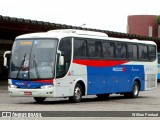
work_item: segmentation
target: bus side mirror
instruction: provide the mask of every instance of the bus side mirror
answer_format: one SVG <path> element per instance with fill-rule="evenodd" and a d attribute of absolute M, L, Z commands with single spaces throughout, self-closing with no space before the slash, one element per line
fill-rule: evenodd
<path fill-rule="evenodd" d="M 57 52 L 58 56 L 59 62 L 58 64 L 62 66 L 64 65 L 64 57 L 61 52 L 61 51 L 58 50 Z"/>
<path fill-rule="evenodd" d="M 7 67 L 7 58 L 5 56 L 4 61 L 4 66 Z"/>
<path fill-rule="evenodd" d="M 59 65 L 64 65 L 64 56 L 60 56 L 59 59 Z"/>
<path fill-rule="evenodd" d="M 7 69 L 8 67 L 7 60 L 7 56 L 5 55 L 10 54 L 11 54 L 11 51 L 6 51 L 3 55 L 4 63 L 4 65 Z"/>

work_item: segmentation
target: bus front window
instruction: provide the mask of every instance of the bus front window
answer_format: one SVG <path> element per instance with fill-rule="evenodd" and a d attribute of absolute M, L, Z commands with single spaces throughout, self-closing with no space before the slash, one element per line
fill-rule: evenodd
<path fill-rule="evenodd" d="M 24 79 L 43 79 L 54 78 L 54 72 L 55 58 L 56 54 L 57 40 L 55 39 L 41 39 L 39 40 L 16 40 L 13 46 L 12 55 L 11 59 L 10 72 L 9 77 L 19 79 L 17 78 Z"/>

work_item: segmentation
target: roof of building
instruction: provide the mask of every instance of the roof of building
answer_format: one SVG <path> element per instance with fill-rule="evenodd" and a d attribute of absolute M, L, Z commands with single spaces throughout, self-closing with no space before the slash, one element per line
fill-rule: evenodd
<path fill-rule="evenodd" d="M 75 26 L 63 24 L 52 23 L 48 22 L 34 20 L 19 18 L 4 16 L 0 15 L 0 31 L 1 37 L 7 36 L 13 39 L 17 36 L 25 33 L 40 32 L 51 30 L 58 29 L 73 29 L 84 30 L 100 32 L 106 33 L 109 37 L 124 38 L 134 39 L 145 40 L 155 41 L 155 42 L 160 44 L 160 38 L 155 38 L 146 36 L 142 36 L 134 34 L 130 34 L 118 32 L 106 30 L 96 29 L 90 28 L 86 28 Z"/>

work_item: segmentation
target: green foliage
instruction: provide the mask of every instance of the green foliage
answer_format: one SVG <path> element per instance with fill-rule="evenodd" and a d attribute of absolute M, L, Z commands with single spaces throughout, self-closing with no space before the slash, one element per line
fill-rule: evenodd
<path fill-rule="evenodd" d="M 157 22 L 160 26 L 160 15 L 158 16 L 157 17 Z"/>

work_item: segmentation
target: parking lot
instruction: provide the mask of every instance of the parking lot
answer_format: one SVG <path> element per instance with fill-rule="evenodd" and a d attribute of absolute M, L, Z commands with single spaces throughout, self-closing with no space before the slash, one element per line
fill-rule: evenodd
<path fill-rule="evenodd" d="M 8 95 L 7 86 L 5 85 L 1 85 L 0 88 L 0 111 L 160 111 L 160 83 L 158 83 L 158 85 L 156 89 L 150 91 L 146 91 L 140 92 L 139 97 L 135 99 L 126 98 L 125 99 L 123 95 L 118 95 L 114 94 L 110 96 L 108 100 L 104 100 L 102 101 L 100 100 L 95 96 L 94 95 L 90 96 L 83 97 L 83 98 L 82 102 L 78 103 L 70 103 L 68 100 L 68 98 L 47 98 L 43 104 L 40 104 L 36 103 L 32 97 L 11 97 Z"/>

